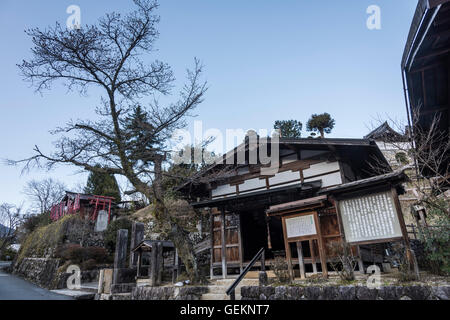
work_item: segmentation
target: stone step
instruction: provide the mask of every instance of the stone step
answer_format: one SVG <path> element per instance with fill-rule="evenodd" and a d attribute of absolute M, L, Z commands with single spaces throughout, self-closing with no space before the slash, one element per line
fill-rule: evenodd
<path fill-rule="evenodd" d="M 249 271 L 244 278 L 245 279 L 259 279 L 259 272 L 261 271 Z M 269 271 L 266 271 L 268 279 L 269 278 L 275 278 L 275 274 L 272 270 L 268 270 Z"/>
<path fill-rule="evenodd" d="M 60 290 L 50 290 L 51 292 L 71 297 L 76 300 L 93 300 L 95 297 L 96 293 L 92 291 L 82 290 L 58 289 Z"/>
<path fill-rule="evenodd" d="M 217 285 L 227 286 L 227 287 L 231 286 L 236 279 L 218 279 L 212 281 L 212 284 Z M 257 285 L 259 284 L 258 279 L 250 279 L 244 278 L 239 284 L 238 286 L 244 286 Z"/>
<path fill-rule="evenodd" d="M 208 294 L 203 294 L 200 300 L 230 300 L 230 297 L 224 293 L 223 294 L 211 293 L 206 293 Z M 238 294 L 235 295 L 237 301 L 241 299 L 241 296 Z"/>

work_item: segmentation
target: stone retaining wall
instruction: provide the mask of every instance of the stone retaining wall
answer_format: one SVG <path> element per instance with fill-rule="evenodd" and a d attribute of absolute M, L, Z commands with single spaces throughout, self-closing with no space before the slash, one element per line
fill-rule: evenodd
<path fill-rule="evenodd" d="M 54 284 L 54 279 L 58 269 L 60 261 L 59 259 L 32 258 L 31 258 L 24 258 L 19 265 L 15 265 L 13 269 L 13 273 L 34 283 L 42 287 L 49 288 L 53 288 Z"/>
<path fill-rule="evenodd" d="M 450 286 L 422 286 L 418 285 L 404 286 L 384 286 L 377 289 L 370 289 L 365 286 L 310 286 L 306 287 L 294 286 L 280 286 L 276 287 L 268 286 L 246 286 L 241 288 L 241 294 L 242 300 L 448 300 L 450 296 Z"/>
<path fill-rule="evenodd" d="M 202 294 L 209 292 L 207 287 L 194 286 L 180 287 L 153 287 L 141 286 L 133 289 L 131 296 L 131 300 L 199 300 Z"/>
<path fill-rule="evenodd" d="M 60 266 L 60 259 L 42 258 L 24 258 L 20 264 L 15 264 L 12 270 L 13 273 L 29 281 L 38 285 L 38 286 L 50 289 L 63 289 L 67 287 L 67 280 L 70 275 L 69 273 L 58 273 L 58 269 Z M 98 281 L 99 270 L 81 271 L 81 282 L 86 283 Z"/>

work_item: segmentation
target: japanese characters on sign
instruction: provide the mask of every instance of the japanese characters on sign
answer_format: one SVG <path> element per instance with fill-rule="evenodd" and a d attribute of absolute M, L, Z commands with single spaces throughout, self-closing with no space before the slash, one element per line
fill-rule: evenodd
<path fill-rule="evenodd" d="M 391 238 L 402 237 L 402 234 L 397 212 L 391 192 L 383 192 L 351 199 L 341 200 L 339 204 L 342 221 L 347 242 L 357 242 L 386 239 Z"/>
<path fill-rule="evenodd" d="M 317 233 L 314 219 L 314 215 L 310 214 L 312 215 L 307 215 L 290 218 L 285 219 L 287 238 L 292 238 L 304 236 L 314 235 Z"/>

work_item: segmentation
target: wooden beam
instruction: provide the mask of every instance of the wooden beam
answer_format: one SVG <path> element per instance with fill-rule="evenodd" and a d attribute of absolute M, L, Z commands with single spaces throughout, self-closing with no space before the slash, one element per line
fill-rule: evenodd
<path fill-rule="evenodd" d="M 445 48 L 447 49 L 436 50 L 430 53 L 423 55 L 419 57 L 415 58 L 415 61 L 417 61 L 425 59 L 430 58 L 441 55 L 445 54 L 449 52 L 450 52 L 450 48 Z"/>

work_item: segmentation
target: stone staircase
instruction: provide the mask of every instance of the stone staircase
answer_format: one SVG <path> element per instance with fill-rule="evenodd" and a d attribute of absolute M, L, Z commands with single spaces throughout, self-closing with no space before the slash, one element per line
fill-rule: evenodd
<path fill-rule="evenodd" d="M 208 293 L 203 294 L 200 300 L 230 300 L 230 297 L 226 294 L 226 290 L 231 286 L 236 279 L 218 279 L 216 280 L 210 280 L 211 283 L 208 286 Z M 258 279 L 244 278 L 235 289 L 235 297 L 237 301 L 241 299 L 240 291 L 242 286 L 253 286 L 258 285 Z"/>

